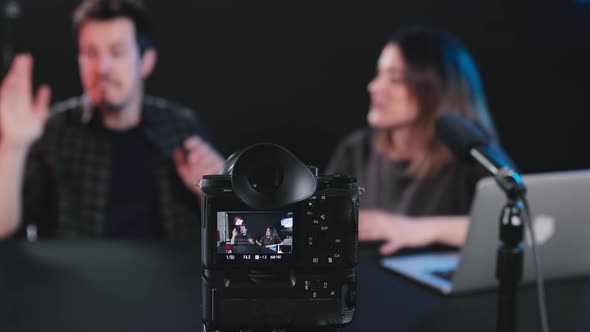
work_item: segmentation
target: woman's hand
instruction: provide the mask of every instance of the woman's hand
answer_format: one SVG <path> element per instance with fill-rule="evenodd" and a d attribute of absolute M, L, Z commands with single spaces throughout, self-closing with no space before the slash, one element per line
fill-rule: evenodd
<path fill-rule="evenodd" d="M 429 222 L 418 219 L 379 210 L 361 210 L 359 213 L 359 241 L 382 241 L 386 242 L 381 246 L 380 251 L 381 255 L 389 255 L 402 248 L 407 247 L 422 247 L 433 243 L 436 239 L 436 232 L 435 225 Z"/>

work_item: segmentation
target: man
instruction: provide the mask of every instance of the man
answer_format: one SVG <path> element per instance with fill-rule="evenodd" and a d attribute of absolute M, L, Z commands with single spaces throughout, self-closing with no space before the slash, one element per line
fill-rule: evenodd
<path fill-rule="evenodd" d="M 232 232 L 231 244 L 236 246 L 253 245 L 255 244 L 255 240 L 251 234 L 247 232 L 247 228 L 245 224 L 242 223 L 240 226 L 240 230 L 239 235 L 236 229 L 234 228 Z"/>
<path fill-rule="evenodd" d="M 218 172 L 223 162 L 222 157 L 206 142 L 201 126 L 194 113 L 161 99 L 144 95 L 144 81 L 153 70 L 157 57 L 148 21 L 142 8 L 138 3 L 127 0 L 91 0 L 81 3 L 74 13 L 74 25 L 79 47 L 79 68 L 85 95 L 56 104 L 50 113 L 46 110 L 50 97 L 50 89 L 44 85 L 32 97 L 32 58 L 28 55 L 18 55 L 0 88 L 0 209 L 0 238 L 13 234 L 19 226 L 35 226 L 41 233 L 65 237 L 167 239 L 196 239 L 200 231 L 198 201 L 201 193 L 194 183 L 204 175 Z"/>

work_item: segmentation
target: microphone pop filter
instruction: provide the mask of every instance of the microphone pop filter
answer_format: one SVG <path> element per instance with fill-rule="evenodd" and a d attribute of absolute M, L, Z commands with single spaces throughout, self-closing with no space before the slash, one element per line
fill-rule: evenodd
<path fill-rule="evenodd" d="M 484 131 L 475 124 L 458 114 L 452 113 L 445 113 L 436 118 L 435 125 L 436 135 L 444 144 L 448 146 L 452 153 L 458 158 L 465 161 L 471 161 L 470 153 L 470 149 L 480 146 L 484 146 L 488 144 L 490 140 Z"/>

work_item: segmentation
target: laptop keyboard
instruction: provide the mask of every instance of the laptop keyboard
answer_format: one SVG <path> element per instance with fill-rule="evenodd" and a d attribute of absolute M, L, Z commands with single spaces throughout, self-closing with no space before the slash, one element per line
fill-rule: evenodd
<path fill-rule="evenodd" d="M 455 270 L 447 270 L 445 271 L 433 271 L 432 274 L 440 278 L 451 281 L 453 277 Z"/>

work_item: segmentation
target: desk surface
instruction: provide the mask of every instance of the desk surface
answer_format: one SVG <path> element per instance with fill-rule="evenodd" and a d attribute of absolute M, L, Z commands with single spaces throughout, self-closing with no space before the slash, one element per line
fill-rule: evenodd
<path fill-rule="evenodd" d="M 0 243 L 0 331 L 200 331 L 200 261 L 197 251 L 168 245 L 110 242 L 60 242 L 20 243 Z M 495 331 L 495 292 L 489 292 L 450 298 L 441 296 L 380 268 L 371 249 L 363 248 L 359 257 L 358 278 L 358 303 L 355 321 L 342 331 Z M 580 278 L 571 280 L 547 283 L 548 312 L 553 331 L 590 331 L 590 278 Z M 523 287 L 519 292 L 518 331 L 540 331 L 535 287 Z"/>

